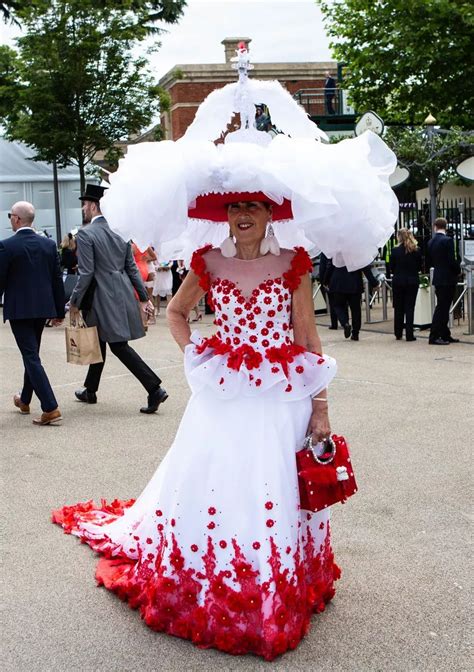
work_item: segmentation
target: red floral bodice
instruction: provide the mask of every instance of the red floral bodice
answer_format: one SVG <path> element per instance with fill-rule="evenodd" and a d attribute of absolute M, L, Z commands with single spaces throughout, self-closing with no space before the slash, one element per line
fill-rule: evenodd
<path fill-rule="evenodd" d="M 298 248 L 294 251 L 283 250 L 280 258 L 270 255 L 251 262 L 235 259 L 224 259 L 218 250 L 209 251 L 213 248 L 207 247 L 194 253 L 190 268 L 200 277 L 200 286 L 210 293 L 208 298 L 215 311 L 215 325 L 219 328 L 214 337 L 206 339 L 207 347 L 211 346 L 221 354 L 229 353 L 244 349 L 243 356 L 248 360 L 255 359 L 256 365 L 267 352 L 287 346 L 283 350 L 292 345 L 292 326 L 291 321 L 292 293 L 300 285 L 302 276 L 313 270 L 311 260 L 303 248 Z M 225 278 L 222 271 L 227 271 Z"/>
<path fill-rule="evenodd" d="M 253 261 L 224 258 L 219 250 L 209 246 L 194 253 L 190 268 L 199 276 L 199 284 L 208 294 L 208 300 L 214 308 L 217 331 L 213 336 L 202 339 L 194 333 L 185 358 L 188 380 L 194 391 L 208 385 L 222 396 L 231 398 L 240 394 L 247 396 L 272 390 L 275 395 L 294 399 L 306 397 L 326 387 L 335 373 L 335 361 L 317 353 L 309 352 L 293 341 L 292 322 L 292 296 L 304 276 L 312 270 L 311 260 L 303 248 L 282 251 L 279 257 L 270 254 Z"/>

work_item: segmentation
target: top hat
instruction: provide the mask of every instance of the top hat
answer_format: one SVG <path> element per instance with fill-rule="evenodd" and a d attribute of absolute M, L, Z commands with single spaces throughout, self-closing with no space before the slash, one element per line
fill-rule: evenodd
<path fill-rule="evenodd" d="M 79 200 L 84 201 L 90 201 L 98 203 L 103 196 L 107 188 L 94 184 L 86 184 L 86 189 L 83 195 L 79 197 Z"/>

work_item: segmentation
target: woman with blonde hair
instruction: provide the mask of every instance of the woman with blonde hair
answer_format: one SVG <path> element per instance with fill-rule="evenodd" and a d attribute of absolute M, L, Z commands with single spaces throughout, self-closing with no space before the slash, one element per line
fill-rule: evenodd
<path fill-rule="evenodd" d="M 73 275 L 77 274 L 77 270 L 78 262 L 76 250 L 76 242 L 72 233 L 69 233 L 63 237 L 61 244 L 60 256 L 62 269 L 67 272 L 67 275 Z"/>
<path fill-rule="evenodd" d="M 390 260 L 393 277 L 392 285 L 393 291 L 394 321 L 394 332 L 397 340 L 401 340 L 404 326 L 407 341 L 416 341 L 413 330 L 415 304 L 418 291 L 419 279 L 422 263 L 421 253 L 417 243 L 411 231 L 402 227 L 397 233 L 398 245 L 393 249 Z"/>

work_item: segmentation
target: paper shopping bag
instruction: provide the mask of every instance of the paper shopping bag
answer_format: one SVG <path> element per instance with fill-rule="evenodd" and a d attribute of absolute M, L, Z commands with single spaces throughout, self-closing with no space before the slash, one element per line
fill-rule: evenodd
<path fill-rule="evenodd" d="M 66 342 L 67 362 L 79 365 L 88 365 L 102 362 L 103 360 L 100 348 L 97 326 L 89 327 L 88 328 L 81 317 L 75 324 L 70 318 L 70 325 L 66 327 L 65 333 L 66 335 Z"/>

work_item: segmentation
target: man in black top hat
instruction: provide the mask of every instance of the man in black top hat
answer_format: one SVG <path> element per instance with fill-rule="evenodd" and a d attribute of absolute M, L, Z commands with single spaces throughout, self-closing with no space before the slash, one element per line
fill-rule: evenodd
<path fill-rule="evenodd" d="M 106 189 L 97 185 L 87 184 L 85 193 L 81 198 L 84 225 L 76 235 L 79 279 L 72 293 L 70 301 L 72 318 L 78 317 L 79 309 L 83 311 L 85 321 L 88 326 L 97 326 L 103 362 L 90 365 L 84 384 L 85 389 L 75 392 L 77 400 L 92 404 L 97 402 L 97 392 L 106 356 L 106 345 L 142 384 L 148 392 L 148 404 L 139 410 L 143 413 L 154 413 L 169 396 L 161 386 L 161 380 L 129 345 L 127 341 L 142 338 L 145 334 L 141 312 L 145 314 L 154 310 L 133 257 L 130 243 L 125 242 L 119 235 L 111 230 L 100 209 L 100 201 Z M 134 289 L 138 295 L 140 303 L 135 298 Z"/>

